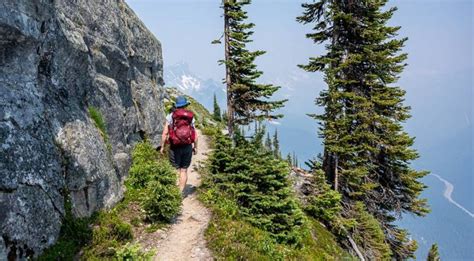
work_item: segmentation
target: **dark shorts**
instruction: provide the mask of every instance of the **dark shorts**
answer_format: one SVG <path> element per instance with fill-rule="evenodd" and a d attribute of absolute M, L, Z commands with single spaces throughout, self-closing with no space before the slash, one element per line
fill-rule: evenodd
<path fill-rule="evenodd" d="M 171 145 L 170 148 L 169 158 L 171 163 L 175 168 L 180 169 L 186 169 L 190 166 L 191 162 L 192 154 L 192 145 L 190 144 L 188 145 L 178 145 L 180 146 Z"/>

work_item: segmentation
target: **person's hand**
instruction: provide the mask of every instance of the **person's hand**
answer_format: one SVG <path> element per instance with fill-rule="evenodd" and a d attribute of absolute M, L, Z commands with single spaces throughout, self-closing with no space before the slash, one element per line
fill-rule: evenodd
<path fill-rule="evenodd" d="M 164 152 L 164 146 L 161 146 L 160 150 L 160 154 L 162 154 L 163 156 Z"/>
<path fill-rule="evenodd" d="M 197 148 L 195 147 L 194 146 L 192 150 L 194 155 L 198 154 L 197 153 Z"/>

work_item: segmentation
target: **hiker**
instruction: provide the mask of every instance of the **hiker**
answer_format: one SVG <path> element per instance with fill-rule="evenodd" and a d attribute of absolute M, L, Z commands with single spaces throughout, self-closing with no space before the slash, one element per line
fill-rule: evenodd
<path fill-rule="evenodd" d="M 193 113 L 185 108 L 190 104 L 184 96 L 178 96 L 175 102 L 175 106 L 171 113 L 166 116 L 166 120 L 163 131 L 160 152 L 162 155 L 164 152 L 164 146 L 166 142 L 170 144 L 169 158 L 172 165 L 177 169 L 179 178 L 179 187 L 181 192 L 184 191 L 187 181 L 187 170 L 191 163 L 192 153 L 197 154 L 197 134 L 195 130 Z"/>

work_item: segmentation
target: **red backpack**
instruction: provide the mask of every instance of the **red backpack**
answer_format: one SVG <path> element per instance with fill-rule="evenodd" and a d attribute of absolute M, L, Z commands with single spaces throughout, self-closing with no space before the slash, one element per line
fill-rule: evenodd
<path fill-rule="evenodd" d="M 193 112 L 185 109 L 176 109 L 172 114 L 172 123 L 169 127 L 169 139 L 172 145 L 186 145 L 191 144 L 195 141 L 196 135 L 195 129 L 192 125 L 193 117 Z"/>

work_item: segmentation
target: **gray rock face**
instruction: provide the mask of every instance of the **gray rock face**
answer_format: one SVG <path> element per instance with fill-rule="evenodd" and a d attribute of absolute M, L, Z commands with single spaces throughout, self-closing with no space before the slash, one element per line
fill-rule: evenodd
<path fill-rule="evenodd" d="M 20 259 L 36 256 L 57 240 L 64 211 L 64 196 L 71 198 L 73 212 L 77 217 L 88 216 L 98 209 L 111 207 L 123 197 L 122 184 L 131 162 L 130 153 L 134 143 L 146 137 L 158 147 L 164 117 L 162 101 L 164 93 L 163 86 L 161 45 L 144 26 L 123 0 L 1 0 L 0 5 L 0 233 L 0 261 L 7 258 Z M 90 106 L 99 109 L 105 121 L 108 144 L 87 111 Z"/>
<path fill-rule="evenodd" d="M 299 168 L 293 167 L 290 172 L 289 177 L 290 180 L 294 191 L 295 191 L 296 195 L 301 202 L 302 204 L 306 204 L 306 197 L 312 193 L 312 183 L 313 175 Z"/>

